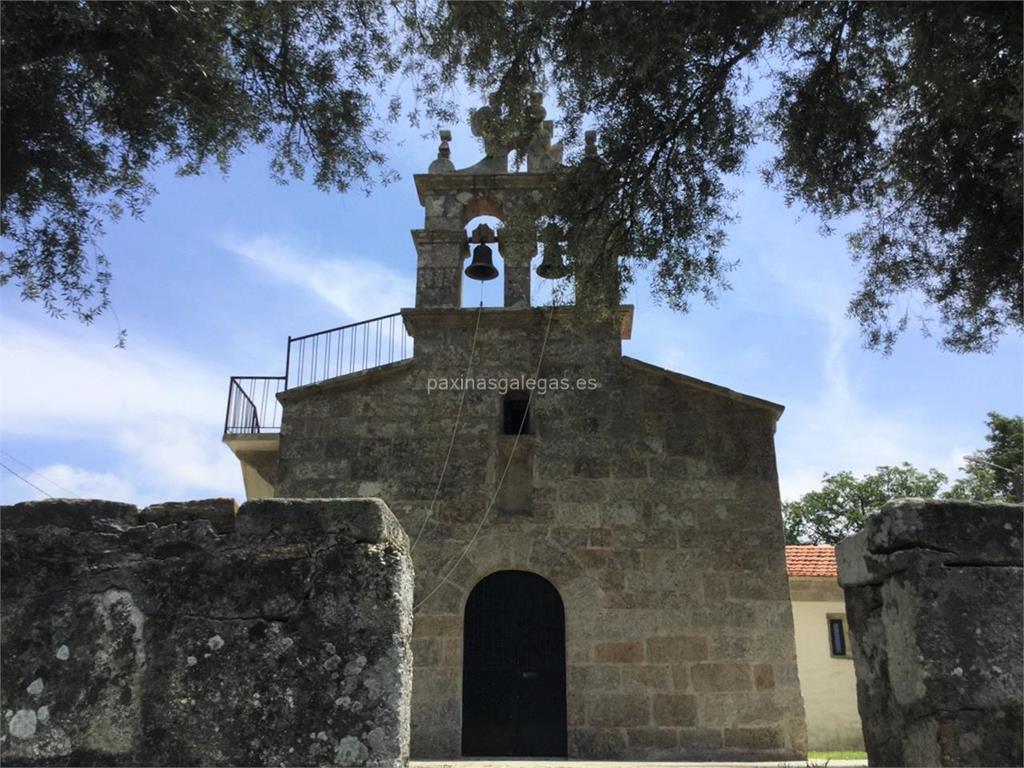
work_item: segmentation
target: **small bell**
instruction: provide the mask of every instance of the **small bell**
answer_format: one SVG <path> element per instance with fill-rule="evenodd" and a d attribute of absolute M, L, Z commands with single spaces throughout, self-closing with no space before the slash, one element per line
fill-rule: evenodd
<path fill-rule="evenodd" d="M 494 279 L 499 275 L 498 271 L 493 264 L 491 248 L 485 244 L 482 243 L 477 245 L 473 250 L 473 257 L 471 262 L 465 270 L 465 275 L 472 279 L 482 281 L 488 281 Z"/>
<path fill-rule="evenodd" d="M 545 244 L 543 253 L 542 262 L 536 269 L 537 276 L 547 279 L 558 279 L 564 277 L 568 274 L 562 252 L 561 247 L 556 244 Z"/>
<path fill-rule="evenodd" d="M 560 230 L 555 224 L 549 223 L 545 228 L 542 240 L 544 246 L 543 251 L 542 263 L 536 269 L 537 276 L 547 279 L 559 279 L 568 275 L 568 270 L 565 264 L 562 244 L 560 240 Z"/>

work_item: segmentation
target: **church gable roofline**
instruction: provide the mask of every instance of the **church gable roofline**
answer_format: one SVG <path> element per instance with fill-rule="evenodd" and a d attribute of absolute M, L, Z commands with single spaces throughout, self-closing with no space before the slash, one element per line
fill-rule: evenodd
<path fill-rule="evenodd" d="M 413 359 L 405 359 L 400 361 L 362 370 L 311 384 L 290 388 L 277 394 L 278 401 L 283 404 L 298 401 L 317 394 L 336 390 L 355 389 L 374 384 L 410 369 L 413 364 Z"/>
<path fill-rule="evenodd" d="M 773 414 L 776 421 L 782 416 L 786 406 L 760 398 L 738 392 L 706 381 L 664 368 L 624 355 L 622 359 L 623 363 L 631 367 L 649 374 L 659 375 L 682 384 L 704 390 L 752 407 L 769 411 Z"/>

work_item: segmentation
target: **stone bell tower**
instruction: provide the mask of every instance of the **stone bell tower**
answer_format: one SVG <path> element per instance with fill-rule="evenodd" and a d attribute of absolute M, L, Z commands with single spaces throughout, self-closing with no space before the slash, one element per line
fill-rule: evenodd
<path fill-rule="evenodd" d="M 451 160 L 450 131 L 442 131 L 437 159 L 430 165 L 429 172 L 415 176 L 417 193 L 425 211 L 424 227 L 412 232 L 417 254 L 417 279 L 416 308 L 460 308 L 463 262 L 469 255 L 465 224 L 478 216 L 493 216 L 505 222 L 498 236 L 505 265 L 504 286 L 504 307 L 522 308 L 531 306 L 531 261 L 537 254 L 537 229 L 532 213 L 552 183 L 551 173 L 562 163 L 561 144 L 552 144 L 553 122 L 544 120 L 545 112 L 536 93 L 531 111 L 536 121 L 536 131 L 526 147 L 527 173 L 509 173 L 508 155 L 514 148 L 502 143 L 499 137 L 502 128 L 498 105 L 494 103 L 475 111 L 472 126 L 474 134 L 483 140 L 486 155 L 479 163 L 458 171 Z"/>
<path fill-rule="evenodd" d="M 531 104 L 531 130 L 512 148 L 496 101 L 474 113 L 471 126 L 486 151 L 480 163 L 457 170 L 451 158 L 450 135 L 443 131 L 437 159 L 414 182 L 425 213 L 423 228 L 412 230 L 417 259 L 416 306 L 400 310 L 400 323 L 415 342 L 411 354 L 339 373 L 331 366 L 374 332 L 342 328 L 290 340 L 290 363 L 278 401 L 282 414 L 274 493 L 289 498 L 380 496 L 395 513 L 410 537 L 415 574 L 411 743 L 413 757 L 521 756 L 632 760 L 740 759 L 789 760 L 802 757 L 806 746 L 802 702 L 798 686 L 773 437 L 782 406 L 624 356 L 621 348 L 631 329 L 631 306 L 595 322 L 579 322 L 572 308 L 531 305 L 531 262 L 537 254 L 544 198 L 562 168 L 562 150 L 537 96 Z M 491 277 L 486 251 L 497 247 L 503 257 L 503 306 L 462 308 L 461 287 L 468 258 L 471 276 Z M 507 156 L 514 147 L 526 160 L 526 171 L 510 172 Z M 240 400 L 248 429 L 262 400 Z M 479 216 L 496 217 L 501 227 L 465 230 Z M 539 276 L 565 274 L 546 252 Z M 315 378 L 297 380 L 294 371 L 314 371 Z M 597 150 L 591 134 L 587 156 Z"/>

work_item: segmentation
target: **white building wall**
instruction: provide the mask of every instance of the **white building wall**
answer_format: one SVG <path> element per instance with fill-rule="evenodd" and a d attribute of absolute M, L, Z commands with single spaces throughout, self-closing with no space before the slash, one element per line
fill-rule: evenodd
<path fill-rule="evenodd" d="M 831 577 L 790 577 L 799 679 L 805 706 L 809 750 L 863 750 L 863 740 L 857 704 L 854 666 L 847 635 L 847 656 L 843 658 L 832 657 L 829 637 L 828 616 L 845 616 L 845 607 L 841 590 Z"/>

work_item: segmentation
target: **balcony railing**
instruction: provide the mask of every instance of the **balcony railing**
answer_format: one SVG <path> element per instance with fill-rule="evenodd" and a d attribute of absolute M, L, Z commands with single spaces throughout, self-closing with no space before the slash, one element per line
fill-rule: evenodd
<path fill-rule="evenodd" d="M 406 359 L 412 355 L 412 340 L 406 332 L 400 312 L 299 337 L 289 337 L 285 376 L 287 389 L 308 385 Z"/>
<path fill-rule="evenodd" d="M 281 426 L 281 407 L 276 396 L 285 390 L 316 383 L 407 359 L 412 356 L 413 340 L 406 332 L 400 312 L 297 337 L 289 337 L 285 376 L 265 376 L 231 377 L 224 433 L 228 435 L 246 435 L 278 433 Z"/>
<path fill-rule="evenodd" d="M 256 376 L 240 377 L 230 378 L 228 401 L 224 433 L 237 435 L 270 433 L 279 432 L 281 423 L 281 407 L 276 395 L 285 389 L 285 377 Z"/>

